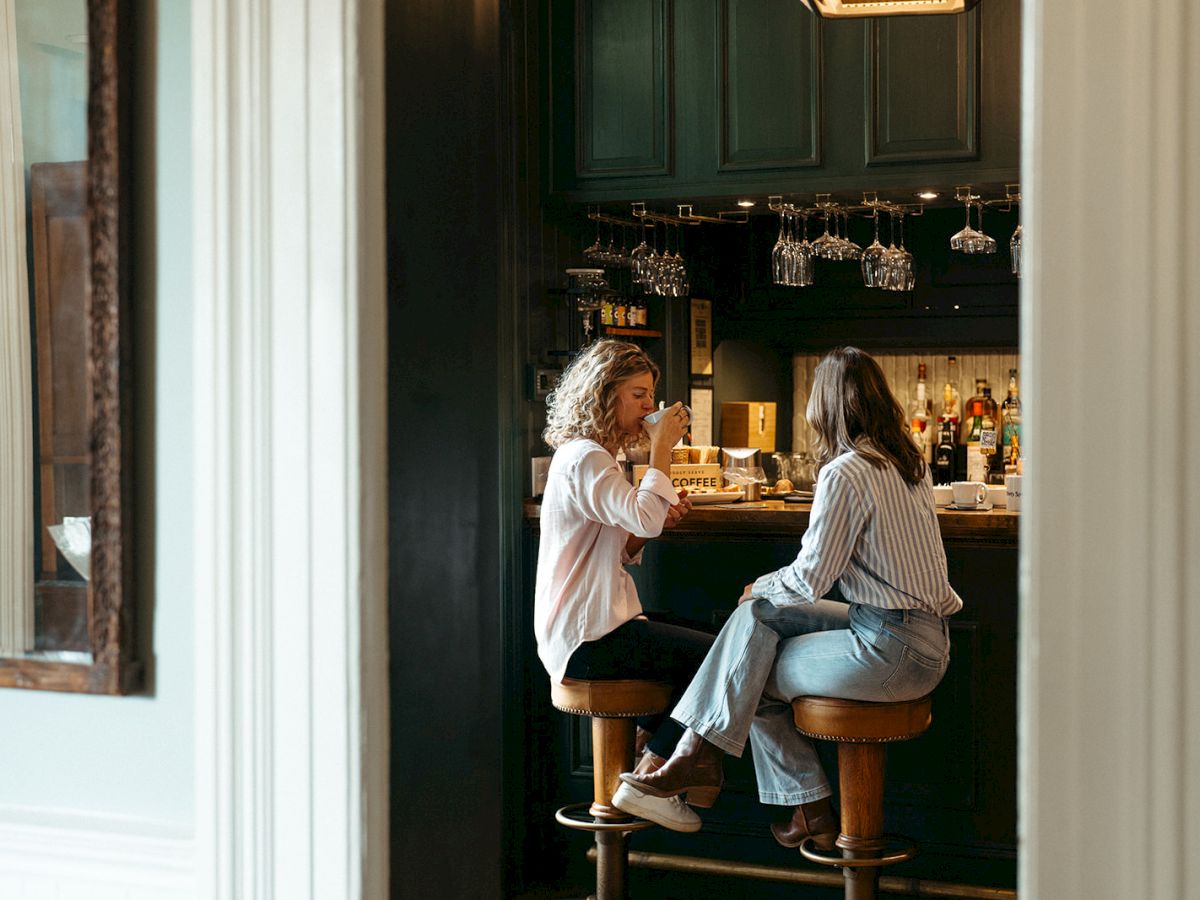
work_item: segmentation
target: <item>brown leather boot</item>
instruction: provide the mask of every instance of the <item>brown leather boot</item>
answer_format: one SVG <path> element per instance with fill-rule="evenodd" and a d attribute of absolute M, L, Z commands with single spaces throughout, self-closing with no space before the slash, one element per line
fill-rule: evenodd
<path fill-rule="evenodd" d="M 653 737 L 653 733 L 637 725 L 635 736 L 635 758 L 639 760 L 649 741 Z"/>
<path fill-rule="evenodd" d="M 806 837 L 813 837 L 815 846 L 822 850 L 832 850 L 840 831 L 840 824 L 828 797 L 796 806 L 790 822 L 772 824 L 770 828 L 775 840 L 782 846 L 788 848 L 798 847 Z"/>
<path fill-rule="evenodd" d="M 646 749 L 638 758 L 632 774 L 638 776 L 649 775 L 661 768 L 668 760 Z"/>
<path fill-rule="evenodd" d="M 722 760 L 724 755 L 720 748 L 704 740 L 689 728 L 677 745 L 672 757 L 660 768 L 650 774 L 624 773 L 620 776 L 623 781 L 654 797 L 669 797 L 686 794 L 688 804 L 704 808 L 711 807 L 719 793 L 723 782 Z"/>

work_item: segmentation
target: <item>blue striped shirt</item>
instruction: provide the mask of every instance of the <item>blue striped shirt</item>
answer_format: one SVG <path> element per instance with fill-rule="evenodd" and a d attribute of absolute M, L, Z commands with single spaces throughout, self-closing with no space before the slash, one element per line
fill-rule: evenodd
<path fill-rule="evenodd" d="M 752 596 L 769 600 L 778 607 L 811 603 L 826 596 L 835 583 L 846 601 L 888 609 L 919 609 L 947 617 L 962 608 L 962 600 L 948 582 L 946 557 L 937 520 L 929 472 L 919 484 L 909 485 L 890 464 L 878 469 L 859 453 L 847 452 L 822 467 L 815 491 L 809 526 L 803 537 L 798 556 L 790 565 L 756 579 Z"/>

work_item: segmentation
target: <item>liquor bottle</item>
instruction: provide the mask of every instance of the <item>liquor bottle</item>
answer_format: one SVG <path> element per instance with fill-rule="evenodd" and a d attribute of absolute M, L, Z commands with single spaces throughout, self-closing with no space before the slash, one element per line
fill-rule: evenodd
<path fill-rule="evenodd" d="M 975 380 L 975 393 L 963 405 L 962 411 L 963 415 L 960 431 L 960 439 L 963 443 L 978 442 L 979 438 L 980 421 L 983 411 L 983 394 L 984 388 L 987 384 L 986 379 L 978 377 Z"/>
<path fill-rule="evenodd" d="M 600 312 L 600 320 L 602 325 L 611 326 L 615 324 L 614 307 L 613 299 L 612 295 L 606 293 L 603 297 Z"/>
<path fill-rule="evenodd" d="M 958 422 L 962 422 L 963 412 L 962 401 L 958 385 L 958 368 L 956 356 L 949 356 L 947 363 L 947 378 L 944 391 L 948 389 L 950 397 L 949 401 L 945 403 L 946 409 L 954 411 L 952 417 Z"/>
<path fill-rule="evenodd" d="M 984 401 L 985 379 L 976 378 L 976 393 L 964 404 L 964 417 L 961 427 L 961 442 L 965 446 L 966 464 L 965 478 L 969 481 L 985 481 L 986 471 L 986 461 L 981 453 L 981 445 L 985 405 Z"/>
<path fill-rule="evenodd" d="M 628 306 L 625 297 L 618 297 L 614 302 L 614 322 L 617 327 L 628 327 Z"/>
<path fill-rule="evenodd" d="M 918 366 L 918 374 L 915 397 L 911 404 L 910 415 L 911 431 L 914 441 L 920 449 L 927 464 L 932 463 L 935 438 L 933 430 L 932 404 L 926 393 L 926 365 L 922 361 Z"/>
<path fill-rule="evenodd" d="M 935 456 L 934 479 L 937 484 L 949 484 L 955 480 L 955 443 L 956 423 L 950 419 L 944 419 L 940 424 L 940 431 Z"/>
<path fill-rule="evenodd" d="M 1005 471 L 1010 474 L 1015 473 L 1021 454 L 1020 440 L 1021 424 L 1021 403 L 1018 393 L 1016 369 L 1010 369 L 1009 378 L 1008 395 L 1002 405 L 1001 413 L 1002 431 L 1002 454 Z"/>
<path fill-rule="evenodd" d="M 999 409 L 992 397 L 990 388 L 985 386 L 980 441 L 980 452 L 985 461 L 984 470 L 985 476 L 982 480 L 989 484 L 1004 484 L 1004 458 L 1000 443 L 1000 420 Z"/>
<path fill-rule="evenodd" d="M 648 326 L 648 309 L 646 299 L 643 297 L 635 300 L 636 314 L 636 327 L 645 328 Z"/>

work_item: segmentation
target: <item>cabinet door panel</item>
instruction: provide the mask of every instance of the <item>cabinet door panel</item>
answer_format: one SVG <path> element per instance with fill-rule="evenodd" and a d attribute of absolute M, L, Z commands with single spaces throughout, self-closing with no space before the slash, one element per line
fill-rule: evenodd
<path fill-rule="evenodd" d="M 670 174 L 671 165 L 671 0 L 579 0 L 576 6 L 577 173 L 578 177 Z"/>
<path fill-rule="evenodd" d="M 721 62 L 720 170 L 814 166 L 820 163 L 821 78 L 820 20 L 792 0 L 722 0 L 719 25 Z"/>
<path fill-rule="evenodd" d="M 868 118 L 867 165 L 900 162 L 931 162 L 978 159 L 979 147 L 979 19 L 976 11 L 952 16 L 877 18 L 867 27 L 867 110 Z"/>

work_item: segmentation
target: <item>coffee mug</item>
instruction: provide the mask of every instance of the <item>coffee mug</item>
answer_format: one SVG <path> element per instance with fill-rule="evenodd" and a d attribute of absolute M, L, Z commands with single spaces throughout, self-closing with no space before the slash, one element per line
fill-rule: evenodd
<path fill-rule="evenodd" d="M 1005 486 L 1007 501 L 1007 507 L 1009 511 L 1019 511 L 1021 507 L 1022 485 L 1022 475 L 1016 474 L 1005 475 Z"/>
<path fill-rule="evenodd" d="M 642 419 L 647 423 L 654 424 L 661 420 L 667 413 L 671 411 L 671 407 L 665 405 L 647 415 Z M 686 417 L 689 424 L 691 420 L 691 410 L 687 405 L 681 405 L 680 410 Z"/>
<path fill-rule="evenodd" d="M 987 500 L 987 485 L 979 482 L 962 481 L 964 482 L 953 482 L 951 486 L 953 493 L 955 505 L 962 507 L 972 507 L 981 505 Z"/>

